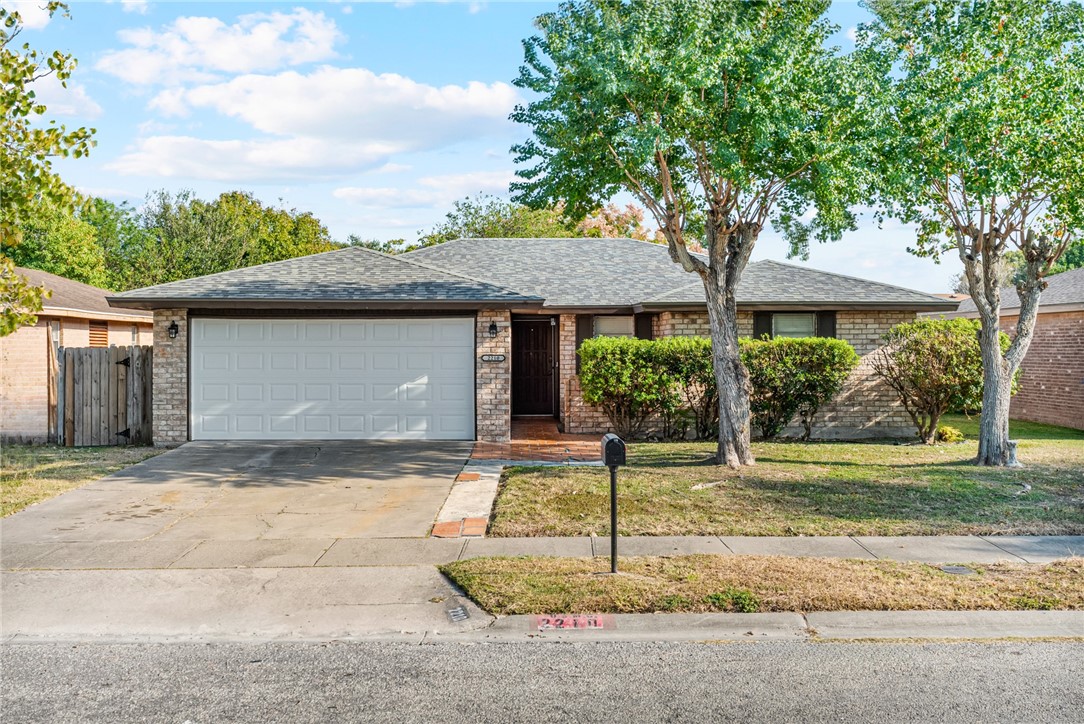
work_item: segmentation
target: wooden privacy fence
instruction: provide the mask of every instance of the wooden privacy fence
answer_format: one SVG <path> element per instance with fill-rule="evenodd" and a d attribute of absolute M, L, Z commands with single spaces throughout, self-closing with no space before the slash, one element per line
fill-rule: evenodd
<path fill-rule="evenodd" d="M 57 443 L 66 446 L 95 446 L 151 443 L 152 385 L 152 346 L 129 346 L 101 348 L 60 348 L 57 355 L 56 400 Z"/>

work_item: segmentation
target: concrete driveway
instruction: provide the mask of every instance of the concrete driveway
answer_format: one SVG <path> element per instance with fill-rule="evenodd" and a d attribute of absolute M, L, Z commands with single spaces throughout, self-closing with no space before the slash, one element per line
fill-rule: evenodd
<path fill-rule="evenodd" d="M 426 536 L 470 452 L 471 443 L 425 442 L 332 441 L 297 443 L 190 443 L 0 521 L 5 568 L 115 568 L 313 566 L 339 539 L 418 538 Z"/>

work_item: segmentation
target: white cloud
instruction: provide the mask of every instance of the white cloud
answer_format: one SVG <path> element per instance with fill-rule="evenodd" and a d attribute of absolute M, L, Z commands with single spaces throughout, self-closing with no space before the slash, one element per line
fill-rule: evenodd
<path fill-rule="evenodd" d="M 122 5 L 122 9 L 126 12 L 142 14 L 146 14 L 149 9 L 149 4 L 147 0 L 121 0 Z"/>
<path fill-rule="evenodd" d="M 48 25 L 51 19 L 46 0 L 3 0 L 0 4 L 5 10 L 18 12 L 24 28 L 34 30 L 43 29 Z"/>
<path fill-rule="evenodd" d="M 132 150 L 106 165 L 107 169 L 126 175 L 194 178 L 211 180 L 264 182 L 297 179 L 330 178 L 354 171 L 377 168 L 399 149 L 379 143 L 360 142 L 346 143 L 313 138 L 234 140 L 213 140 L 184 136 L 154 136 L 138 141 Z"/>
<path fill-rule="evenodd" d="M 343 38 L 335 22 L 322 13 L 296 8 L 291 12 L 254 13 L 240 16 L 235 24 L 228 25 L 218 18 L 194 16 L 179 17 L 159 32 L 146 27 L 121 30 L 117 36 L 130 47 L 106 53 L 96 65 L 97 69 L 137 85 L 171 85 L 187 81 L 208 82 L 229 74 L 269 71 L 284 67 L 325 60 L 335 57 L 334 45 Z"/>
<path fill-rule="evenodd" d="M 517 90 L 505 83 L 431 86 L 397 74 L 376 74 L 366 69 L 325 66 L 306 74 L 290 71 L 274 75 L 243 75 L 223 83 L 163 91 L 150 104 L 167 115 L 182 115 L 195 108 L 207 108 L 244 121 L 259 131 L 277 135 L 318 135 L 322 137 L 394 139 L 404 143 L 425 146 L 467 136 L 476 137 L 512 127 L 507 118 L 518 99 Z"/>
<path fill-rule="evenodd" d="M 512 170 L 500 170 L 424 177 L 417 180 L 416 185 L 406 188 L 382 187 L 341 187 L 332 192 L 334 197 L 363 207 L 396 208 L 441 208 L 449 206 L 455 200 L 478 193 L 506 194 L 510 183 L 515 178 Z"/>
<path fill-rule="evenodd" d="M 167 135 L 145 138 L 112 164 L 112 168 L 124 174 L 164 175 L 235 181 L 258 181 L 298 178 L 330 178 L 391 165 L 386 170 L 396 170 L 396 154 L 437 149 L 468 140 L 508 133 L 513 127 L 506 117 L 519 98 L 515 89 L 505 83 L 432 86 L 395 74 L 377 75 L 366 69 L 322 67 L 306 75 L 291 71 L 275 75 L 243 75 L 227 82 L 161 91 L 150 104 L 165 116 L 187 115 L 196 110 L 209 110 L 244 122 L 264 136 L 237 140 L 205 140 L 189 136 Z"/>
<path fill-rule="evenodd" d="M 850 41 L 855 42 L 857 41 L 857 26 L 850 26 L 846 32 L 846 36 Z"/>
<path fill-rule="evenodd" d="M 69 83 L 66 89 L 54 75 L 49 75 L 38 79 L 30 86 L 35 92 L 37 101 L 43 103 L 48 110 L 49 115 L 64 116 L 73 116 L 85 118 L 95 118 L 101 115 L 103 108 L 87 94 L 85 86 Z"/>

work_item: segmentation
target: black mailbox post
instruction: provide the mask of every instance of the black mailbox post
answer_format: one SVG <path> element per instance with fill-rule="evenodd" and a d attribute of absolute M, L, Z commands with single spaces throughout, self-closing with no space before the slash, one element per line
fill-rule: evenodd
<path fill-rule="evenodd" d="M 626 447 L 625 442 L 615 434 L 611 433 L 602 437 L 601 451 L 603 464 L 608 467 L 610 472 L 611 532 L 611 573 L 617 573 L 617 467 L 626 464 Z"/>

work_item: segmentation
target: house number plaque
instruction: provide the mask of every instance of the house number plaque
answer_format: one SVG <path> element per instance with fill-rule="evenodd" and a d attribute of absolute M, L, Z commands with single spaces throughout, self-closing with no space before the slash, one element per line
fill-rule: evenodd
<path fill-rule="evenodd" d="M 506 360 L 506 356 L 502 354 L 486 354 L 481 356 L 481 360 L 484 362 L 503 362 Z"/>

